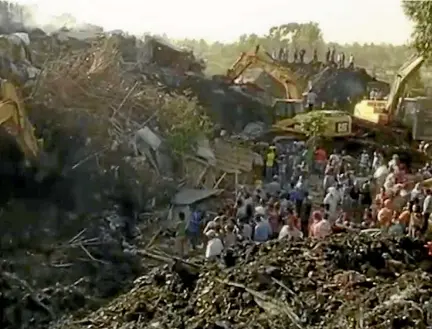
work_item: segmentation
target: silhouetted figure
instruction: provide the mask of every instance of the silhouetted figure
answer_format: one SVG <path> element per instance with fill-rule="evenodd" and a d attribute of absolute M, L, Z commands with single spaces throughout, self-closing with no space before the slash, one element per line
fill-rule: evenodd
<path fill-rule="evenodd" d="M 279 51 L 278 59 L 281 60 L 285 59 L 284 58 L 285 53 L 284 55 L 284 49 L 282 48 L 280 48 Z"/>
<path fill-rule="evenodd" d="M 345 67 L 345 61 L 346 57 L 344 52 L 342 52 L 341 55 L 341 60 L 340 67 L 343 68 Z"/>
<path fill-rule="evenodd" d="M 330 61 L 331 63 L 335 63 L 336 50 L 335 47 L 332 47 L 331 51 L 330 52 Z"/>
<path fill-rule="evenodd" d="M 297 48 L 295 48 L 294 55 L 294 63 L 297 63 L 298 61 L 298 56 L 299 56 Z"/>
<path fill-rule="evenodd" d="M 314 63 L 318 62 L 318 54 L 317 49 L 314 49 L 313 54 L 313 61 Z"/>
<path fill-rule="evenodd" d="M 350 54 L 349 59 L 349 63 L 348 68 L 350 69 L 354 69 L 354 58 L 353 54 Z"/>
<path fill-rule="evenodd" d="M 304 63 L 304 59 L 306 52 L 306 50 L 305 49 L 301 49 L 300 52 L 300 63 Z"/>
<path fill-rule="evenodd" d="M 327 65 L 330 61 L 331 52 L 330 48 L 328 48 L 325 55 L 325 58 Z"/>

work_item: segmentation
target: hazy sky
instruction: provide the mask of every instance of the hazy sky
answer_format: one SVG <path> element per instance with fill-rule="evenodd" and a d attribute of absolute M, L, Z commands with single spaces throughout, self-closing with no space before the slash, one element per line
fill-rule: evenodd
<path fill-rule="evenodd" d="M 15 2 L 26 4 L 36 4 L 41 14 L 39 19 L 46 22 L 47 16 L 60 14 L 66 12 L 70 13 L 80 20 L 100 25 L 108 29 L 121 29 L 138 34 L 148 32 L 160 34 L 165 33 L 174 38 L 190 37 L 211 40 L 232 41 L 245 32 L 263 34 L 272 26 L 290 22 L 300 22 L 315 21 L 319 23 L 327 41 L 348 42 L 385 42 L 401 44 L 407 41 L 411 32 L 411 24 L 404 16 L 399 0 L 268 0 L 264 1 L 252 0 L 219 0 L 213 1 L 189 0 L 43 0 L 19 0 Z"/>

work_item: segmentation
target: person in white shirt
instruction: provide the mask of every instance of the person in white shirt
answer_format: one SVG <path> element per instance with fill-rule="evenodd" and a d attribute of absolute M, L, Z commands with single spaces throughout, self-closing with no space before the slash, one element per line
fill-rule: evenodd
<path fill-rule="evenodd" d="M 323 202 L 324 205 L 328 205 L 329 209 L 329 211 L 330 221 L 333 222 L 337 217 L 337 208 L 340 201 L 339 195 L 335 187 L 330 187 L 327 194 L 324 199 Z"/>
<path fill-rule="evenodd" d="M 221 239 L 217 235 L 215 231 L 211 230 L 206 233 L 206 235 L 209 239 L 207 243 L 205 255 L 206 259 L 211 260 L 218 258 L 222 253 L 224 249 L 224 246 Z"/>
<path fill-rule="evenodd" d="M 307 94 L 306 97 L 308 111 L 312 111 L 313 110 L 318 96 L 317 95 L 313 90 L 312 87 Z"/>
<path fill-rule="evenodd" d="M 278 238 L 279 240 L 286 239 L 293 240 L 295 239 L 299 239 L 303 238 L 303 233 L 294 225 L 293 220 L 292 218 L 288 218 L 287 220 L 286 218 L 286 223 L 281 229 Z"/>

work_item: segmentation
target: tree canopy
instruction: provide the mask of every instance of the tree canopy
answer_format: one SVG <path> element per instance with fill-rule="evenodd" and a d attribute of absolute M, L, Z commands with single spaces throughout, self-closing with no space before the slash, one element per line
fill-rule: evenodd
<path fill-rule="evenodd" d="M 432 56 L 432 1 L 407 1 L 405 0 L 401 2 L 405 13 L 410 19 L 414 24 L 413 39 L 413 43 L 415 47 L 419 52 L 428 56 Z"/>

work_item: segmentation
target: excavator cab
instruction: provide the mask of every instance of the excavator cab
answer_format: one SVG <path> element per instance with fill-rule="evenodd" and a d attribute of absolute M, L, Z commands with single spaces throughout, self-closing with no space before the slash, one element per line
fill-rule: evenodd
<path fill-rule="evenodd" d="M 297 115 L 304 112 L 304 106 L 302 100 L 292 99 L 276 99 L 273 104 L 272 110 L 273 110 L 272 116 L 273 120 L 273 123 L 275 123 L 285 119 L 292 119 Z"/>

